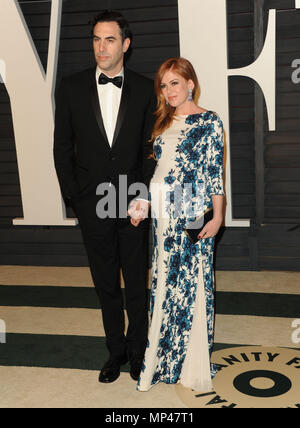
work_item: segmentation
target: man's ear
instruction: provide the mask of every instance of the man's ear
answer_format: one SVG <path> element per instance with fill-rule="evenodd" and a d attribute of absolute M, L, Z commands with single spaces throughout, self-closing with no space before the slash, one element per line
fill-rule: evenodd
<path fill-rule="evenodd" d="M 126 53 L 129 48 L 131 42 L 130 38 L 126 38 L 123 43 L 123 53 Z"/>

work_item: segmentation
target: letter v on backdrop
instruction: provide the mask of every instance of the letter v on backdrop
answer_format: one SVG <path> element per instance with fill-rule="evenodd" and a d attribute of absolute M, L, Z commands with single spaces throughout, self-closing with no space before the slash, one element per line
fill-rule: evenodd
<path fill-rule="evenodd" d="M 44 71 L 21 10 L 17 0 L 0 0 L 0 55 L 1 75 L 10 97 L 20 181 L 24 218 L 12 221 L 16 225 L 76 225 L 76 220 L 66 218 L 64 205 L 62 200 L 54 167 L 52 151 L 53 143 L 54 115 L 54 97 L 59 39 L 60 33 L 62 0 L 52 0 L 48 58 L 47 69 L 47 75 Z"/>

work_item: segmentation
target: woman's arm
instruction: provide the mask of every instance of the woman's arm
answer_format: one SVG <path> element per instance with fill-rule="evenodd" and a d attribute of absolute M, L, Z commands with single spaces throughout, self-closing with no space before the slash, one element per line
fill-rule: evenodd
<path fill-rule="evenodd" d="M 225 196 L 224 198 L 223 175 L 223 167 L 224 145 L 224 134 L 222 121 L 218 118 L 214 123 L 214 128 L 215 132 L 211 135 L 210 142 L 207 153 L 208 163 L 208 183 L 207 190 L 212 200 L 214 215 L 212 220 L 206 224 L 206 225 L 198 236 L 200 238 L 207 238 L 214 237 L 218 232 L 223 222 L 223 211 Z"/>

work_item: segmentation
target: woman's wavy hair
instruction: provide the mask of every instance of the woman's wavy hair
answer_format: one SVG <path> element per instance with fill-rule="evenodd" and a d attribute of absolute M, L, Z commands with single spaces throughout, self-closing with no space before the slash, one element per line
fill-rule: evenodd
<path fill-rule="evenodd" d="M 161 134 L 170 127 L 173 121 L 176 108 L 166 104 L 166 101 L 162 93 L 161 84 L 164 74 L 170 70 L 178 74 L 188 81 L 188 80 L 192 80 L 194 84 L 193 95 L 193 100 L 197 103 L 200 93 L 200 87 L 196 73 L 191 63 L 187 59 L 179 57 L 171 58 L 165 61 L 159 68 L 156 74 L 154 86 L 157 98 L 157 108 L 155 112 L 156 120 L 152 134 L 151 141 L 153 142 L 157 136 Z"/>

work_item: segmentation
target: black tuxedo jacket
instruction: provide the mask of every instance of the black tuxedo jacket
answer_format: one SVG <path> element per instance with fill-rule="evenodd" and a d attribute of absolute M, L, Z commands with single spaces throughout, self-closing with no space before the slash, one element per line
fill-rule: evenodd
<path fill-rule="evenodd" d="M 148 186 L 154 171 L 156 161 L 147 157 L 152 153 L 152 143 L 149 142 L 154 124 L 154 111 L 156 107 L 156 99 L 153 88 L 153 81 L 128 69 L 124 68 L 124 80 L 120 105 L 112 147 L 109 144 L 103 123 L 98 96 L 94 67 L 64 79 L 61 84 L 56 97 L 55 129 L 54 134 L 54 161 L 63 197 L 79 201 L 88 195 L 95 195 L 96 189 L 99 183 L 110 182 L 117 185 L 120 175 L 127 175 L 128 185 L 135 182 L 143 182 Z"/>

